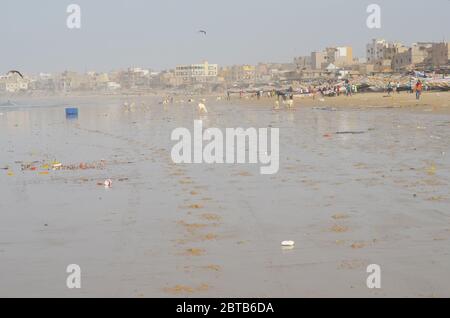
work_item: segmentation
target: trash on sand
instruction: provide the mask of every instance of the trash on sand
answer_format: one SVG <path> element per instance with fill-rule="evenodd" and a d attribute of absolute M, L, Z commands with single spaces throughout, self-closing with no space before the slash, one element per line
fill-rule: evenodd
<path fill-rule="evenodd" d="M 111 188 L 112 186 L 112 180 L 110 179 L 106 179 L 108 180 L 105 180 L 103 184 L 105 188 Z"/>
<path fill-rule="evenodd" d="M 426 171 L 428 175 L 435 175 L 436 173 L 436 168 L 435 164 L 431 164 L 430 166 L 426 168 Z"/>
<path fill-rule="evenodd" d="M 327 133 L 323 135 L 323 137 L 330 138 L 332 137 L 332 134 L 328 133 Z"/>
<path fill-rule="evenodd" d="M 368 131 L 340 131 L 336 132 L 336 134 L 363 134 L 367 132 Z"/>
<path fill-rule="evenodd" d="M 47 171 L 46 171 L 39 172 L 39 175 L 47 175 L 50 173 Z"/>
<path fill-rule="evenodd" d="M 14 176 L 14 173 L 11 171 L 10 171 L 6 174 L 9 176 Z"/>
<path fill-rule="evenodd" d="M 295 244 L 295 242 L 290 240 L 286 240 L 288 241 L 282 241 L 281 244 L 283 247 L 293 247 Z"/>
<path fill-rule="evenodd" d="M 71 119 L 78 118 L 78 108 L 67 108 L 65 109 L 66 117 L 66 118 Z"/>
<path fill-rule="evenodd" d="M 313 110 L 331 111 L 337 111 L 337 108 L 331 107 L 313 107 Z"/>
<path fill-rule="evenodd" d="M 62 163 L 55 161 L 52 163 L 52 166 L 53 170 L 57 170 L 62 168 Z"/>

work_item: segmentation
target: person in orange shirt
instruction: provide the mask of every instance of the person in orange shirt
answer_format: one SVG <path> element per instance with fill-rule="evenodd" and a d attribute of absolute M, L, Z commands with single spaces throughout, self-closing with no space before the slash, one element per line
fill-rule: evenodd
<path fill-rule="evenodd" d="M 421 81 L 419 80 L 418 80 L 415 86 L 416 95 L 416 99 L 419 100 L 422 92 L 423 86 Z"/>

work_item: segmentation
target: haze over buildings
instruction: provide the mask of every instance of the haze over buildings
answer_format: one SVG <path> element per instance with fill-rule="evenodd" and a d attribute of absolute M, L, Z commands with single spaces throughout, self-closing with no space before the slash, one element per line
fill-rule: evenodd
<path fill-rule="evenodd" d="M 310 56 L 311 51 L 319 52 L 330 46 L 353 46 L 352 56 L 365 57 L 367 39 L 382 38 L 409 43 L 424 41 L 440 42 L 445 38 L 449 38 L 448 16 L 450 2 L 446 0 L 434 0 L 430 6 L 440 9 L 424 15 L 427 4 L 420 0 L 400 1 L 376 0 L 382 9 L 382 26 L 380 30 L 368 29 L 365 23 L 367 18 L 366 7 L 374 1 L 347 0 L 343 2 L 331 0 L 313 1 L 282 0 L 214 1 L 201 0 L 183 1 L 179 0 L 159 1 L 134 0 L 125 2 L 100 0 L 55 1 L 47 0 L 36 1 L 4 0 L 0 12 L 0 35 L 2 39 L 2 51 L 0 61 L 0 74 L 17 67 L 27 73 L 75 71 L 84 72 L 91 70 L 103 72 L 135 66 L 158 70 L 169 69 L 177 65 L 191 65 L 205 60 L 222 65 L 254 65 L 259 62 L 286 63 L 292 61 L 292 56 Z M 69 30 L 66 26 L 66 6 L 73 2 L 78 3 L 82 10 L 82 30 Z M 198 29 L 206 29 L 209 35 L 203 36 L 198 34 Z"/>

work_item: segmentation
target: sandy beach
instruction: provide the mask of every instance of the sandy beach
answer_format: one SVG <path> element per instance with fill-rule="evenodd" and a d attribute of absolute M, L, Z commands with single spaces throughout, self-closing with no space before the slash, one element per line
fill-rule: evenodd
<path fill-rule="evenodd" d="M 233 99 L 229 101 L 207 97 L 208 114 L 199 114 L 195 103 L 160 104 L 158 97 L 83 97 L 18 99 L 16 107 L 0 107 L 0 286 L 0 297 L 280 297 L 450 297 L 450 209 L 450 114 L 449 93 L 426 92 L 418 103 L 413 95 L 405 93 L 388 97 L 378 93 L 360 94 L 350 97 L 296 99 L 294 110 L 273 110 L 274 99 Z M 205 128 L 250 127 L 275 127 L 280 129 L 280 171 L 273 175 L 261 175 L 257 164 L 174 164 L 171 159 L 171 132 L 178 127 L 192 128 L 195 119 L 201 119 Z M 66 287 L 66 266 L 77 263 L 82 269 L 82 289 L 71 290 Z M 382 271 L 382 289 L 368 289 L 366 267 L 370 264 L 380 264 Z M 69 106 L 79 107 L 78 119 L 67 120 L 63 109 Z M 293 249 L 283 249 L 279 243 L 284 240 L 296 241 Z M 136 104 L 130 111 L 122 106 L 124 102 Z M 102 186 L 106 178 L 112 181 L 112 188 Z"/>

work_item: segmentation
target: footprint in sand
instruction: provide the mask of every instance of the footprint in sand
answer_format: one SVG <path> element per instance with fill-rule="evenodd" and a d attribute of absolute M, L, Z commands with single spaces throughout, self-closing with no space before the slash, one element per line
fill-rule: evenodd
<path fill-rule="evenodd" d="M 350 217 L 346 214 L 340 213 L 338 213 L 332 216 L 332 218 L 336 220 L 345 219 L 349 218 Z"/>
<path fill-rule="evenodd" d="M 212 221 L 217 222 L 221 220 L 221 216 L 217 215 L 218 214 L 209 213 L 205 213 L 201 215 L 201 218 L 206 220 L 208 221 Z"/>
<path fill-rule="evenodd" d="M 192 248 L 185 250 L 185 251 L 184 255 L 189 256 L 201 256 L 205 254 L 207 252 L 203 249 L 197 248 Z"/>
<path fill-rule="evenodd" d="M 188 206 L 188 208 L 193 209 L 202 209 L 203 207 L 202 205 L 198 204 L 192 204 Z"/>
<path fill-rule="evenodd" d="M 366 245 L 365 243 L 361 242 L 356 242 L 352 244 L 351 247 L 353 249 L 360 249 L 365 247 Z"/>
<path fill-rule="evenodd" d="M 222 267 L 218 265 L 214 265 L 213 264 L 205 266 L 202 268 L 213 271 L 218 272 L 222 270 Z"/>
<path fill-rule="evenodd" d="M 333 232 L 338 233 L 343 233 L 348 231 L 348 227 L 335 224 L 335 225 L 332 226 L 330 230 Z"/>
<path fill-rule="evenodd" d="M 164 292 L 171 294 L 191 294 L 197 292 L 201 292 L 208 291 L 210 287 L 209 285 L 203 283 L 197 287 L 193 287 L 182 285 L 177 285 L 173 287 L 168 287 L 164 288 Z"/>

